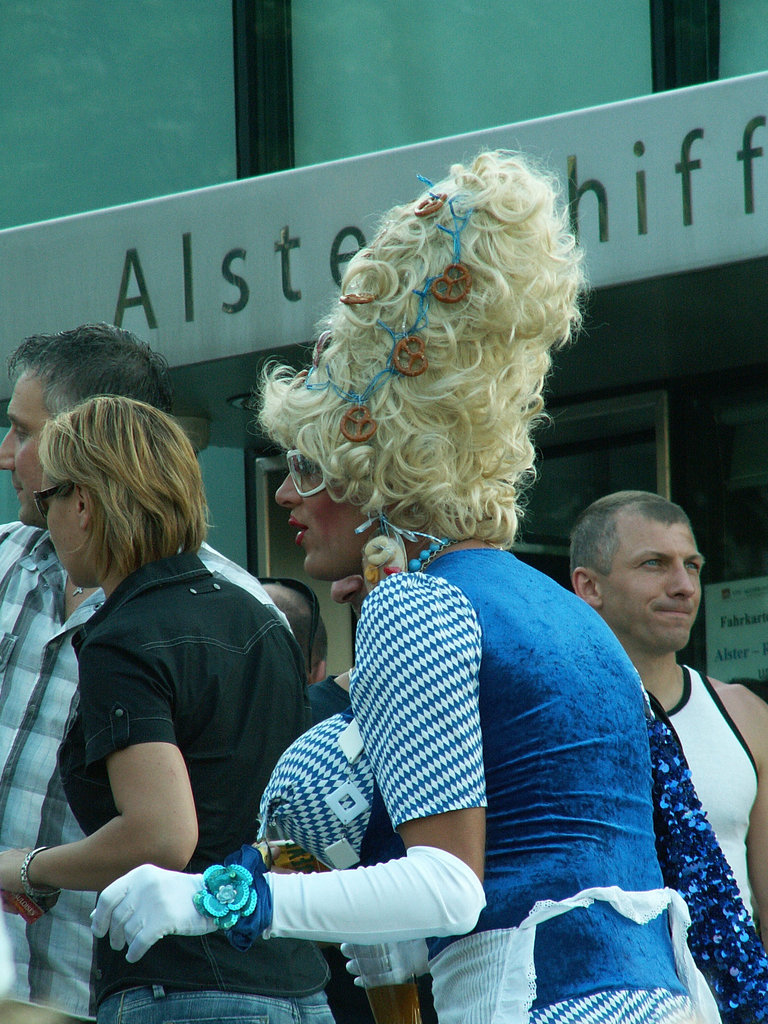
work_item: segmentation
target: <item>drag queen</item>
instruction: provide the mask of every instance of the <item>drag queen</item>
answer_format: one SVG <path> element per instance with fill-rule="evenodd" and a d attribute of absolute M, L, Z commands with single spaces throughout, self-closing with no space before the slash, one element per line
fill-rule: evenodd
<path fill-rule="evenodd" d="M 581 258 L 551 180 L 517 155 L 484 152 L 385 217 L 372 243 L 353 258 L 308 370 L 272 369 L 263 383 L 261 423 L 286 451 L 290 473 L 278 492 L 312 577 L 333 580 L 364 569 L 372 588 L 362 605 L 350 691 L 354 717 L 388 819 L 402 843 L 402 855 L 376 854 L 364 866 L 346 867 L 344 838 L 323 840 L 320 852 L 337 870 L 304 876 L 264 874 L 261 860 L 247 847 L 200 877 L 141 867 L 104 891 L 94 927 L 135 960 L 166 931 L 202 933 L 223 927 L 239 949 L 259 934 L 362 943 L 429 937 L 429 962 L 440 1024 L 510 1024 L 557 1021 L 658 1022 L 720 1019 L 686 947 L 686 904 L 663 883 L 655 851 L 649 749 L 639 679 L 610 630 L 583 602 L 512 556 L 523 488 L 533 477 L 532 429 L 542 413 L 542 389 L 553 349 L 567 341 L 579 319 Z M 356 797 L 350 790 L 339 805 L 351 815 Z"/>

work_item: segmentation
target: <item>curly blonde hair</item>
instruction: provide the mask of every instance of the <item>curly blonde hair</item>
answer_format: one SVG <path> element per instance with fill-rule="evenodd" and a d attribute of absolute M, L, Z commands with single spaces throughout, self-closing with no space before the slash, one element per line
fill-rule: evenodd
<path fill-rule="evenodd" d="M 289 367 L 267 367 L 261 383 L 261 424 L 266 433 L 284 448 L 297 448 L 320 465 L 334 499 L 359 505 L 363 514 L 385 513 L 396 526 L 459 539 L 476 538 L 504 546 L 512 545 L 517 529 L 522 488 L 533 475 L 534 451 L 529 434 L 543 410 L 542 388 L 554 347 L 565 343 L 580 320 L 579 297 L 583 285 L 582 260 L 555 182 L 520 155 L 497 151 L 480 153 L 470 166 L 454 165 L 448 177 L 413 202 L 394 208 L 385 217 L 373 241 L 350 261 L 342 283 L 343 293 L 372 294 L 375 301 L 351 305 L 338 303 L 321 326 L 331 331 L 309 380 Z M 423 338 L 428 367 L 420 376 L 385 375 L 364 401 L 377 430 L 366 442 L 348 441 L 340 432 L 341 419 L 351 407 L 348 395 L 361 395 L 387 364 L 395 337 L 407 329 Z M 419 329 L 414 332 L 425 282 L 440 276 L 455 259 L 451 238 L 457 227 L 469 212 L 460 234 L 460 263 L 471 272 L 471 289 L 464 299 L 450 304 L 430 297 Z M 418 204 L 443 193 L 452 201 L 426 217 L 414 215 Z"/>

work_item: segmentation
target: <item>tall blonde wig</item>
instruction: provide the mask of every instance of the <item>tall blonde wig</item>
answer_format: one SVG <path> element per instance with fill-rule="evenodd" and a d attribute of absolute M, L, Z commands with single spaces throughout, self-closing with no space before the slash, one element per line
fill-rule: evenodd
<path fill-rule="evenodd" d="M 517 154 L 484 151 L 469 166 L 453 165 L 449 176 L 409 203 L 387 213 L 372 243 L 351 259 L 342 283 L 342 294 L 375 298 L 355 304 L 338 303 L 324 324 L 331 336 L 316 352 L 310 378 L 287 367 L 268 367 L 262 381 L 260 422 L 268 435 L 285 448 L 295 447 L 320 465 L 336 499 L 358 504 L 365 515 L 386 512 L 393 525 L 457 539 L 476 538 L 509 547 L 517 531 L 522 486 L 533 474 L 534 452 L 529 433 L 544 407 L 541 392 L 554 347 L 566 343 L 579 320 L 579 296 L 583 285 L 582 260 L 554 181 Z M 365 441 L 347 440 L 339 430 L 344 415 L 387 364 L 398 334 L 419 323 L 419 309 L 427 311 L 415 333 L 423 339 L 428 368 L 418 376 L 385 373 L 364 402 L 376 431 Z M 459 261 L 472 274 L 469 294 L 451 304 L 417 294 L 456 261 L 457 218 L 461 221 Z M 420 215 L 441 194 L 450 199 L 432 214 Z"/>
<path fill-rule="evenodd" d="M 206 537 L 207 509 L 199 466 L 193 448 L 183 430 L 171 417 L 148 404 L 120 396 L 100 396 L 88 400 L 46 422 L 40 434 L 39 457 L 45 476 L 53 483 L 73 482 L 87 490 L 92 498 L 91 542 L 101 579 L 114 570 L 124 576 L 147 563 L 183 552 L 196 552 Z"/>

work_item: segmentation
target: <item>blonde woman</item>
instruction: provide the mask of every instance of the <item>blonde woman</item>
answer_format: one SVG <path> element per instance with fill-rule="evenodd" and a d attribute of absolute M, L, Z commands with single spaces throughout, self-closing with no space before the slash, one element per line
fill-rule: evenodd
<path fill-rule="evenodd" d="M 663 884 L 655 853 L 648 744 L 640 682 L 617 641 L 590 608 L 508 552 L 517 534 L 522 489 L 533 477 L 532 431 L 543 409 L 541 393 L 553 349 L 567 340 L 579 319 L 582 259 L 551 180 L 516 154 L 485 153 L 385 216 L 373 242 L 353 258 L 308 370 L 272 369 L 264 380 L 261 422 L 268 434 L 287 450 L 289 474 L 276 495 L 294 527 L 310 576 L 332 580 L 365 570 L 372 589 L 362 604 L 350 691 L 354 715 L 390 820 L 406 851 L 388 862 L 307 877 L 263 876 L 248 854 L 260 903 L 250 919 L 232 926 L 232 941 L 244 945 L 248 934 L 297 935 L 359 943 L 428 937 L 435 1004 L 441 1024 L 490 1024 L 569 1020 L 654 1022 L 688 1019 L 700 983 L 685 946 L 685 906 Z M 215 928 L 188 880 L 141 868 L 102 894 L 95 925 L 134 958 L 165 930 Z M 378 536 L 390 538 L 405 557 L 368 572 Z"/>
<path fill-rule="evenodd" d="M 307 726 L 301 656 L 274 611 L 204 566 L 197 555 L 206 533 L 206 505 L 197 457 L 182 430 L 170 417 L 143 403 L 111 396 L 94 398 L 46 423 L 39 438 L 44 487 L 34 496 L 60 558 L 75 586 L 103 588 L 106 602 L 74 637 L 79 666 L 80 706 L 61 747 L 59 762 L 65 793 L 87 838 L 64 846 L 1 853 L 0 887 L 34 896 L 60 888 L 100 890 L 127 870 L 144 862 L 196 872 L 252 837 L 260 794 L 281 751 Z M 155 1022 L 261 1018 L 332 1023 L 322 990 L 326 971 L 316 951 L 307 960 L 299 942 L 267 944 L 253 957 L 241 957 L 221 934 L 202 938 L 167 937 L 140 965 L 131 966 L 104 941 L 97 945 L 96 997 L 98 1022 Z"/>

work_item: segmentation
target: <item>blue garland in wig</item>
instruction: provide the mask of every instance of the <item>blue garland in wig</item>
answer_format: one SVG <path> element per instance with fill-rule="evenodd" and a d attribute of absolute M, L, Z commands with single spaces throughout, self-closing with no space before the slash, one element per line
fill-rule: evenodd
<path fill-rule="evenodd" d="M 677 736 L 656 701 L 653 716 L 647 715 L 652 767 L 654 810 L 657 853 L 666 885 L 680 892 L 688 906 L 691 918 L 687 941 L 695 962 L 708 982 L 719 1008 L 723 1024 L 757 1024 L 768 1021 L 768 957 L 742 900 L 733 875 L 694 789 L 690 772 Z"/>
<path fill-rule="evenodd" d="M 309 390 L 325 390 L 330 388 L 344 401 L 356 406 L 365 406 L 369 397 L 379 389 L 390 376 L 401 374 L 394 359 L 398 343 L 423 331 L 429 324 L 428 309 L 432 285 L 443 278 L 443 273 L 428 277 L 421 289 L 413 289 L 413 293 L 419 297 L 417 312 L 412 324 L 400 331 L 396 331 L 379 319 L 376 324 L 390 335 L 392 342 L 384 367 L 375 375 L 362 392 L 347 391 L 336 384 L 326 368 L 326 380 L 319 382 L 313 379 L 319 352 L 305 379 L 305 387 Z M 437 228 L 452 237 L 453 264 L 461 264 L 461 234 L 474 210 L 470 209 L 462 215 L 458 214 L 454 205 L 460 197 L 448 199 L 430 191 L 428 197 L 436 202 L 447 202 L 453 223 L 452 229 L 437 223 Z M 420 174 L 416 176 L 431 189 L 434 184 Z"/>

